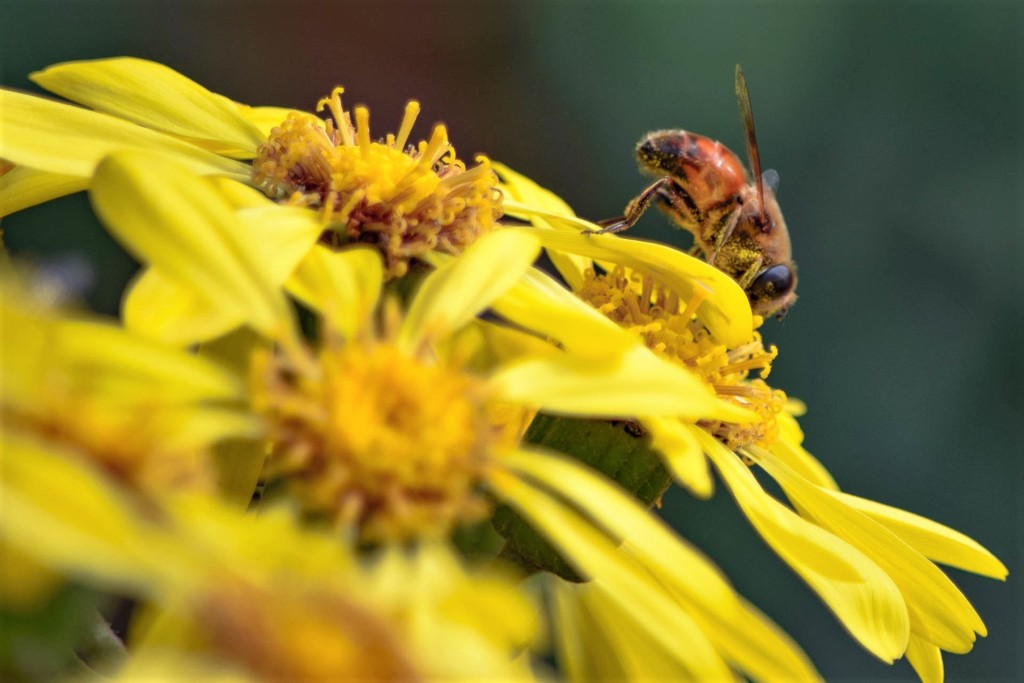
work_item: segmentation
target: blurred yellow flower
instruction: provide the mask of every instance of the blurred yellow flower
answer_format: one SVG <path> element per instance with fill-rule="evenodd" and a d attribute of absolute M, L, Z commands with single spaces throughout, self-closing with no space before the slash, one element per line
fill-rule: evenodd
<path fill-rule="evenodd" d="M 0 476 L 9 481 L 16 479 L 15 452 L 38 448 L 98 473 L 132 493 L 139 514 L 157 514 L 166 496 L 175 491 L 216 492 L 218 481 L 212 450 L 225 439 L 254 437 L 260 433 L 260 423 L 244 410 L 244 384 L 219 366 L 181 351 L 138 338 L 112 324 L 51 308 L 30 289 L 20 273 L 0 272 L 0 453 L 3 459 Z M 10 538 L 0 538 L 0 600 L 4 610 L 27 614 L 45 607 L 65 578 L 35 561 Z M 49 483 L 44 477 L 35 491 L 53 506 L 90 520 L 90 513 L 46 488 Z M 14 515 L 17 505 L 4 496 L 3 515 Z M 21 542 L 32 544 L 40 539 L 32 532 Z"/>
<path fill-rule="evenodd" d="M 386 680 L 453 680 L 472 676 L 508 680 L 532 680 L 527 653 L 540 629 L 535 609 L 505 576 L 469 574 L 444 546 L 425 544 L 410 553 L 390 546 L 369 562 L 355 558 L 332 537 L 301 530 L 284 510 L 246 516 L 207 497 L 169 496 L 160 516 L 144 515 L 111 481 L 78 462 L 55 455 L 36 443 L 22 442 L 10 447 L 0 493 L 9 504 L 0 520 L 0 535 L 38 562 L 93 586 L 147 600 L 157 609 L 130 635 L 128 660 L 118 675 L 120 680 L 180 680 L 180 676 L 222 677 L 243 681 Z"/>
<path fill-rule="evenodd" d="M 244 411 L 244 384 L 219 366 L 181 351 L 135 337 L 112 324 L 50 310 L 9 273 L 0 277 L 0 437 L 5 445 L 12 439 L 34 440 L 87 462 L 145 497 L 157 497 L 168 490 L 213 490 L 217 479 L 208 455 L 212 445 L 226 438 L 257 436 L 260 424 Z"/>

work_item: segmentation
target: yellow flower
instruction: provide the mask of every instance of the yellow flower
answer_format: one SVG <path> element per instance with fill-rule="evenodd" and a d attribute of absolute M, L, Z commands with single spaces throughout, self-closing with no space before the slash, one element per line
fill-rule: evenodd
<path fill-rule="evenodd" d="M 553 259 L 579 296 L 644 342 L 657 355 L 689 370 L 720 397 L 757 414 L 753 421 L 708 418 L 686 421 L 639 415 L 677 481 L 700 497 L 710 496 L 712 483 L 704 456 L 713 463 L 743 511 L 764 539 L 819 595 L 863 646 L 887 663 L 905 654 L 924 681 L 942 678 L 940 650 L 965 654 L 985 628 L 972 606 L 931 560 L 998 579 L 1006 577 L 1006 568 L 979 544 L 951 529 L 904 511 L 842 493 L 822 464 L 802 448 L 803 437 L 794 416 L 802 407 L 765 382 L 778 349 L 765 349 L 756 328 L 761 320 L 754 317 L 745 334 L 701 313 L 707 295 L 693 285 L 682 289 L 672 264 L 679 264 L 684 273 L 698 268 L 688 256 L 654 244 L 578 232 L 599 228 L 575 217 L 562 201 L 510 170 L 499 166 L 509 196 L 508 213 L 534 222 L 539 240 L 560 256 Z M 779 483 L 795 511 L 766 493 L 749 470 L 755 464 Z M 740 289 L 730 281 L 715 282 L 716 293 Z M 601 265 L 599 275 L 591 258 Z M 732 320 L 745 318 L 737 311 Z"/>
<path fill-rule="evenodd" d="M 173 489 L 213 490 L 216 483 L 215 471 L 209 458 L 212 445 L 229 437 L 251 437 L 258 433 L 258 422 L 243 411 L 244 385 L 226 371 L 209 362 L 168 347 L 140 339 L 111 324 L 48 310 L 25 286 L 8 274 L 0 278 L 0 420 L 4 445 L 13 439 L 32 439 L 87 462 L 148 498 Z"/>
<path fill-rule="evenodd" d="M 318 315 L 318 344 L 312 345 L 298 334 L 282 292 L 264 264 L 265 249 L 237 239 L 237 218 L 218 194 L 205 195 L 201 211 L 165 211 L 198 195 L 201 180 L 173 172 L 167 162 L 129 152 L 110 156 L 97 170 L 91 198 L 111 232 L 141 259 L 162 272 L 177 274 L 179 285 L 215 291 L 226 313 L 246 322 L 275 345 L 249 354 L 253 408 L 266 424 L 270 451 L 264 471 L 267 498 L 290 500 L 312 520 L 326 522 L 354 539 L 380 543 L 445 538 L 456 528 L 489 515 L 494 499 L 512 506 L 553 543 L 581 576 L 600 578 L 623 611 L 643 604 L 641 629 L 666 641 L 672 633 L 692 633 L 692 643 L 671 652 L 680 668 L 719 678 L 739 669 L 759 678 L 815 676 L 805 657 L 769 622 L 744 603 L 712 566 L 621 491 L 573 461 L 523 447 L 493 416 L 539 409 L 556 414 L 607 417 L 650 414 L 742 419 L 749 412 L 717 397 L 686 371 L 661 360 L 627 334 L 530 267 L 540 248 L 536 237 L 521 229 L 495 230 L 427 275 L 403 312 L 381 293 L 383 263 L 375 250 L 357 247 L 337 252 L 317 246 L 286 283 L 289 291 Z M 557 346 L 474 319 L 491 305 L 501 316 L 559 342 Z M 157 191 L 157 178 L 175 177 L 174 192 Z M 496 350 L 473 340 L 501 338 L 506 347 Z M 580 356 L 585 340 L 600 347 Z M 517 343 L 526 353 L 504 353 Z M 197 233 L 210 245 L 192 242 Z"/>
<path fill-rule="evenodd" d="M 317 680 L 451 680 L 474 676 L 506 680 L 532 680 L 526 651 L 539 633 L 536 610 L 504 576 L 468 573 L 443 546 L 423 545 L 410 554 L 390 546 L 369 562 L 360 562 L 332 537 L 301 530 L 283 509 L 249 516 L 204 497 L 180 496 L 166 499 L 161 516 L 145 515 L 108 480 L 92 470 L 30 442 L 18 442 L 8 450 L 0 489 L 5 501 L 5 515 L 0 520 L 0 534 L 32 559 L 101 589 L 144 599 L 157 608 L 131 633 L 128 662 L 118 674 L 122 680 L 181 680 L 180 676 L 223 677 L 244 681 Z"/>
<path fill-rule="evenodd" d="M 414 100 L 407 105 L 399 131 L 378 141 L 371 140 L 368 109 L 356 106 L 353 117 L 341 105 L 341 87 L 318 104 L 333 117 L 325 122 L 312 114 L 270 107 L 247 107 L 214 93 L 165 66 L 131 57 L 57 64 L 30 76 L 37 84 L 93 111 L 12 91 L 0 90 L 0 170 L 0 216 L 88 187 L 100 158 L 119 149 L 156 151 L 185 164 L 191 173 L 221 177 L 260 188 L 272 201 L 308 209 L 320 228 L 319 240 L 333 246 L 359 241 L 376 245 L 386 258 L 388 278 L 404 276 L 411 262 L 434 250 L 455 254 L 494 226 L 501 213 L 501 197 L 487 159 L 481 156 L 470 170 L 456 155 L 444 125 L 437 125 L 428 140 L 410 144 L 410 135 L 420 107 Z M 180 294 L 146 282 L 147 299 L 135 307 L 148 309 L 153 300 L 180 300 Z"/>
<path fill-rule="evenodd" d="M 11 476 L 13 452 L 29 448 L 42 449 L 92 470 L 132 492 L 142 514 L 154 514 L 169 492 L 185 490 L 213 493 L 219 484 L 214 452 L 217 444 L 230 438 L 251 438 L 259 433 L 259 422 L 243 411 L 244 383 L 216 365 L 177 350 L 135 337 L 111 324 L 48 308 L 45 300 L 27 286 L 28 279 L 6 271 L 0 274 L 0 450 L 5 478 Z M 62 577 L 35 562 L 8 539 L 0 539 L 3 569 L 0 579 L 0 597 L 6 609 L 26 611 L 43 606 L 61 584 Z M 75 510 L 66 499 L 48 496 L 52 506 Z M 4 514 L 12 514 L 13 504 L 4 498 Z M 87 521 L 89 512 L 78 510 Z"/>

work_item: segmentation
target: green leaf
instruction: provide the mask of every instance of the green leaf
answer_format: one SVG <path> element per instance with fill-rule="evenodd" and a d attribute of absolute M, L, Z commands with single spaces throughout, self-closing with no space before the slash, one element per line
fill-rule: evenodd
<path fill-rule="evenodd" d="M 614 481 L 648 507 L 654 504 L 670 485 L 671 479 L 658 454 L 650 448 L 650 439 L 635 422 L 605 421 L 551 416 L 543 413 L 537 415 L 524 436 L 526 442 L 568 455 L 602 473 Z M 497 509 L 493 518 L 494 526 L 507 542 L 501 556 L 507 561 L 520 565 L 528 571 L 548 571 L 570 581 L 580 581 L 579 577 L 546 541 L 506 504 Z"/>
<path fill-rule="evenodd" d="M 76 669 L 80 664 L 75 655 L 75 650 L 86 640 L 100 600 L 98 594 L 81 587 L 69 584 L 61 588 L 48 600 L 27 612 L 9 610 L 7 605 L 0 607 L 0 681 L 49 681 L 67 678 L 71 674 L 81 672 Z"/>

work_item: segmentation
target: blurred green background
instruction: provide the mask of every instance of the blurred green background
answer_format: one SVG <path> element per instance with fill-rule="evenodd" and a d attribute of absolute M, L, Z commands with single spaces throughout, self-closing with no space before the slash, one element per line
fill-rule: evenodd
<path fill-rule="evenodd" d="M 951 571 L 991 629 L 968 657 L 945 656 L 948 680 L 1003 681 L 1024 679 L 1021 494 L 1024 489 L 1021 394 L 1022 243 L 1022 8 L 1015 2 L 779 3 L 608 2 L 490 3 L 241 1 L 151 2 L 8 0 L 0 5 L 3 85 L 32 90 L 27 73 L 63 60 L 130 55 L 162 61 L 214 90 L 243 102 L 309 108 L 336 84 L 346 85 L 346 102 L 370 104 L 377 135 L 396 127 L 407 97 L 424 103 L 418 135 L 444 120 L 463 159 L 482 151 L 557 191 L 582 214 L 595 219 L 616 215 L 643 183 L 632 160 L 633 143 L 651 128 L 682 127 L 714 137 L 742 152 L 743 136 L 733 92 L 733 67 L 741 62 L 749 82 L 764 165 L 781 173 L 780 197 L 800 269 L 800 300 L 783 324 L 770 320 L 764 337 L 782 348 L 771 381 L 809 404 L 806 442 L 847 491 L 924 514 L 973 536 L 997 554 L 1012 570 L 1008 585 Z M 829 680 L 914 680 L 905 662 L 888 668 L 860 650 L 819 602 L 752 532 L 722 489 L 709 504 L 672 494 L 662 512 L 725 569 L 741 591 L 791 633 Z M 134 265 L 97 227 L 82 195 L 16 214 L 2 222 L 12 252 L 39 258 L 84 254 L 99 270 L 92 305 L 111 313 Z M 653 211 L 632 234 L 684 245 L 687 239 Z"/>

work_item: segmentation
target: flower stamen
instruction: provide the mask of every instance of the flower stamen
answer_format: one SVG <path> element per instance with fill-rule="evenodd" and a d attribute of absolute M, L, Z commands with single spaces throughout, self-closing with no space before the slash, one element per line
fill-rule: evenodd
<path fill-rule="evenodd" d="M 447 132 L 446 128 L 443 124 L 439 124 L 433 130 L 429 143 L 425 143 L 421 142 L 419 147 L 420 153 L 420 158 L 418 164 L 418 168 L 425 168 L 433 166 L 444 153 L 448 145 Z"/>
<path fill-rule="evenodd" d="M 718 396 L 757 413 L 761 419 L 751 424 L 703 421 L 699 424 L 732 448 L 754 443 L 763 446 L 770 445 L 777 438 L 778 429 L 775 418 L 785 405 L 786 395 L 763 382 L 778 351 L 775 347 L 765 350 L 756 331 L 753 342 L 730 350 L 717 342 L 695 316 L 697 309 L 710 295 L 705 288 L 697 287 L 683 307 L 676 293 L 662 286 L 655 280 L 619 266 L 609 273 L 598 276 L 593 270 L 587 271 L 581 297 L 619 325 L 638 334 L 652 351 L 683 365 L 701 377 Z M 747 379 L 750 371 L 759 371 L 760 379 Z"/>
<path fill-rule="evenodd" d="M 681 317 L 686 320 L 692 319 L 695 315 L 697 310 L 701 303 L 708 299 L 710 295 L 710 291 L 702 287 L 696 287 L 691 296 L 684 311 L 682 312 Z M 673 296 L 679 297 L 674 291 Z M 676 304 L 678 307 L 678 298 Z"/>
<path fill-rule="evenodd" d="M 336 86 L 332 92 L 330 98 L 323 98 L 318 102 L 317 111 L 327 108 L 329 111 L 333 120 L 327 122 L 329 132 L 334 132 L 336 126 L 341 136 L 342 144 L 349 145 L 354 145 L 351 132 L 351 122 L 342 106 L 341 100 L 341 96 L 344 92 L 344 88 L 340 86 Z"/>
<path fill-rule="evenodd" d="M 406 106 L 398 134 L 393 140 L 391 144 L 392 148 L 402 152 L 407 142 L 413 126 L 418 116 L 420 109 L 419 101 L 414 100 L 410 100 Z"/>
<path fill-rule="evenodd" d="M 370 132 L 369 110 L 363 106 L 354 108 L 355 125 L 341 102 L 342 87 L 337 88 L 317 105 L 332 117 L 325 121 L 293 113 L 275 129 L 259 150 L 253 166 L 253 183 L 271 197 L 292 205 L 317 209 L 325 228 L 321 244 L 338 247 L 351 242 L 374 243 L 385 256 L 389 279 L 406 274 L 410 261 L 437 249 L 455 255 L 492 228 L 502 213 L 502 197 L 488 159 L 478 155 L 475 168 L 467 171 L 465 163 L 457 158 L 444 125 L 435 126 L 429 140 L 409 146 L 408 139 L 419 112 L 418 102 L 408 102 L 397 136 L 390 134 L 375 142 Z"/>
<path fill-rule="evenodd" d="M 356 136 L 361 153 L 365 156 L 369 150 L 371 143 L 369 133 L 369 110 L 365 107 L 360 106 L 355 108 L 355 114 Z"/>

